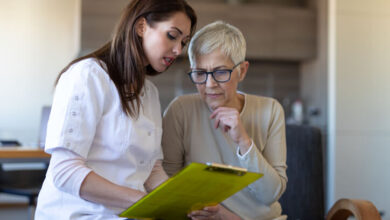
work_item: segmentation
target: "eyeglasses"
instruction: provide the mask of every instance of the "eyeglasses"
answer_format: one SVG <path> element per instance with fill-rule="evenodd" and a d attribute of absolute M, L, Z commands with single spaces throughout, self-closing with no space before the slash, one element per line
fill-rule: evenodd
<path fill-rule="evenodd" d="M 220 69 L 209 72 L 201 70 L 193 70 L 190 72 L 188 74 L 191 80 L 194 84 L 201 84 L 206 83 L 209 73 L 217 83 L 222 83 L 226 82 L 230 80 L 232 71 L 243 62 L 241 61 L 232 67 L 232 69 Z"/>

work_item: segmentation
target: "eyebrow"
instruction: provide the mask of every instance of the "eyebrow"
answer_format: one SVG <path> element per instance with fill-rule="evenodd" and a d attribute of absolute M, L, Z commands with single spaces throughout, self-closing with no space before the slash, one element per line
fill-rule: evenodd
<path fill-rule="evenodd" d="M 182 36 L 183 33 L 179 28 L 175 27 L 170 27 L 174 29 L 176 29 Z"/>
<path fill-rule="evenodd" d="M 174 29 L 179 32 L 180 35 L 183 35 L 183 32 L 178 28 L 174 26 L 170 28 Z M 189 35 L 185 36 L 186 39 L 184 40 L 189 41 L 190 40 L 190 36 Z"/>

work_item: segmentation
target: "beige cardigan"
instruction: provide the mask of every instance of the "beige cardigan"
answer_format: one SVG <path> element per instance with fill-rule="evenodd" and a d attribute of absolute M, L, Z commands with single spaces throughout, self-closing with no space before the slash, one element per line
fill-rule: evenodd
<path fill-rule="evenodd" d="M 273 219 L 281 216 L 281 207 L 277 201 L 285 190 L 287 181 L 286 170 L 286 147 L 284 113 L 280 104 L 274 99 L 245 94 L 245 103 L 241 115 L 241 119 L 249 135 L 253 141 L 254 145 L 248 153 L 242 156 L 237 154 L 237 145 L 220 129 L 215 129 L 212 121 L 209 117 L 212 112 L 198 94 L 192 94 L 179 97 L 172 101 L 164 113 L 162 146 L 164 155 L 163 165 L 168 175 L 172 175 L 191 162 L 217 162 L 246 168 L 250 171 L 263 173 L 264 177 L 242 190 L 223 202 L 224 206 L 237 214 L 243 219 Z"/>

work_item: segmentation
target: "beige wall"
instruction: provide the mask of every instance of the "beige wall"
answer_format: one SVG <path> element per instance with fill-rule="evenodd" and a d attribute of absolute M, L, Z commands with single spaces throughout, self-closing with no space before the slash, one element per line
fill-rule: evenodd
<path fill-rule="evenodd" d="M 386 212 L 384 219 L 390 219 L 390 187 L 390 173 L 388 169 L 390 165 L 389 157 L 390 153 L 390 45 L 390 1 L 384 0 L 345 0 L 341 1 L 330 0 L 330 48 L 329 62 L 330 68 L 330 91 L 329 104 L 330 140 L 329 147 L 332 153 L 329 159 L 334 164 L 331 170 L 334 178 L 330 187 L 330 196 L 333 201 L 343 197 L 350 197 L 368 199 L 374 202 L 378 209 Z"/>
<path fill-rule="evenodd" d="M 0 138 L 15 138 L 27 145 L 37 144 L 41 106 L 50 105 L 52 100 L 53 84 L 57 74 L 71 59 L 76 57 L 79 51 L 80 15 L 80 0 L 18 0 L 14 1 L 0 0 L 0 46 L 1 50 L 0 57 L 1 68 L 0 73 Z"/>

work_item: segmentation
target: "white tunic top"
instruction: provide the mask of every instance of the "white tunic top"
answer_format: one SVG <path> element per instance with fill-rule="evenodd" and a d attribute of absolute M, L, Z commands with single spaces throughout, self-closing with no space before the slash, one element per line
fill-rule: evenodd
<path fill-rule="evenodd" d="M 147 79 L 141 97 L 141 108 L 138 119 L 130 118 L 124 113 L 116 87 L 105 70 L 100 66 L 96 60 L 91 58 L 79 62 L 70 67 L 61 77 L 56 88 L 50 118 L 49 118 L 45 151 L 51 153 L 57 149 L 67 149 L 78 155 L 85 160 L 86 166 L 101 176 L 116 184 L 133 188 L 145 192 L 144 183 L 149 176 L 156 161 L 162 159 L 161 142 L 162 131 L 160 106 L 157 88 Z M 118 219 L 117 214 L 124 210 L 116 209 L 87 201 L 79 197 L 79 190 L 82 182 L 89 171 L 78 172 L 78 180 L 69 191 L 61 190 L 55 183 L 53 177 L 53 165 L 56 161 L 51 161 L 46 178 L 39 196 L 35 219 Z M 57 160 L 54 156 L 51 160 Z"/>

